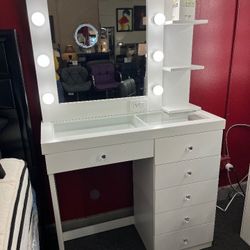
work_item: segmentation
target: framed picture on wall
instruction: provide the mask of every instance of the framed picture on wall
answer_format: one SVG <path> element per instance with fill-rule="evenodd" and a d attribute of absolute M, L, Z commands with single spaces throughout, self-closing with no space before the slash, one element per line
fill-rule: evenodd
<path fill-rule="evenodd" d="M 146 6 L 134 6 L 134 31 L 145 31 L 146 29 L 146 24 L 144 20 L 146 19 Z"/>
<path fill-rule="evenodd" d="M 129 32 L 133 31 L 133 9 L 131 8 L 117 8 L 116 11 L 116 20 L 117 32 Z"/>

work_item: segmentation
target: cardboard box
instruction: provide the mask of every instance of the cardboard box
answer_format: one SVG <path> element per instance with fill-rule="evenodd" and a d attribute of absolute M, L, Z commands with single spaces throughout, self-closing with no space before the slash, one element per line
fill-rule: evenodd
<path fill-rule="evenodd" d="M 172 11 L 172 20 L 185 21 L 190 21 L 195 19 L 195 14 L 196 0 L 173 0 Z"/>

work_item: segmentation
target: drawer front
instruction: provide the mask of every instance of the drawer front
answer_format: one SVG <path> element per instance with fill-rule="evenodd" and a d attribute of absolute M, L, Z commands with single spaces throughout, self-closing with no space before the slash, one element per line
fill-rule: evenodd
<path fill-rule="evenodd" d="M 109 146 L 73 151 L 55 154 L 50 155 L 46 155 L 46 160 L 47 170 L 48 174 L 52 174 L 62 172 L 69 171 L 86 168 L 103 165 L 133 160 L 153 157 L 153 140 L 142 141 L 133 143 L 121 144 Z"/>
<path fill-rule="evenodd" d="M 171 162 L 175 162 L 180 161 L 192 159 L 215 155 L 220 155 L 221 149 L 222 131 L 214 131 L 198 134 L 192 134 L 181 136 L 171 137 L 159 139 L 155 140 L 155 164 L 157 165 Z"/>
<path fill-rule="evenodd" d="M 175 163 L 171 163 L 160 165 L 155 166 L 155 190 L 164 189 L 170 187 L 182 185 L 186 185 L 192 183 L 204 181 L 208 180 L 217 179 L 219 174 L 220 155 L 215 156 L 185 161 Z"/>
<path fill-rule="evenodd" d="M 159 213 L 172 210 L 196 205 L 204 203 L 207 203 L 211 201 L 215 201 L 217 199 L 218 181 L 217 179 L 208 181 L 196 183 L 183 186 L 171 188 L 155 191 L 155 213 Z"/>
<path fill-rule="evenodd" d="M 206 244 L 212 242 L 213 240 L 214 225 L 212 222 L 211 224 L 207 224 L 187 229 L 173 233 L 169 234 L 164 234 L 159 236 L 155 236 L 155 250 L 175 250 L 186 249 L 204 244 Z"/>
<path fill-rule="evenodd" d="M 156 235 L 178 231 L 195 226 L 204 224 L 213 223 L 215 218 L 216 205 L 216 201 L 215 201 L 204 204 L 190 207 L 189 207 L 176 210 L 164 213 L 156 214 L 155 217 L 155 235 Z"/>

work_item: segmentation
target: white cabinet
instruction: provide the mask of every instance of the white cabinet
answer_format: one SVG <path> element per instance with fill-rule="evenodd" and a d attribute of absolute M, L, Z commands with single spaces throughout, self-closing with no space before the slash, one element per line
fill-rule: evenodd
<path fill-rule="evenodd" d="M 212 244 L 214 228 L 218 183 L 222 134 L 221 130 L 194 134 L 188 134 L 155 139 L 155 145 L 153 165 L 149 166 L 147 164 L 138 162 L 134 166 L 134 184 L 136 187 L 134 194 L 135 218 L 135 225 L 148 250 L 178 250 L 182 249 L 197 250 L 208 247 Z M 148 186 L 153 183 L 153 192 Z M 140 169 L 144 169 L 143 175 L 140 175 Z"/>

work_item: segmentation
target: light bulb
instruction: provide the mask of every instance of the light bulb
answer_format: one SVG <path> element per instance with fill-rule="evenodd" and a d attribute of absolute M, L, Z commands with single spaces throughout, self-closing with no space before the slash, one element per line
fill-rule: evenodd
<path fill-rule="evenodd" d="M 44 25 L 45 23 L 45 16 L 40 12 L 37 12 L 33 13 L 31 17 L 32 23 L 36 26 L 40 27 Z"/>
<path fill-rule="evenodd" d="M 155 24 L 158 25 L 164 25 L 166 18 L 164 14 L 162 13 L 157 13 L 154 17 L 153 19 Z"/>
<path fill-rule="evenodd" d="M 50 59 L 47 55 L 43 54 L 41 55 L 39 55 L 37 59 L 37 62 L 39 66 L 44 68 L 49 66 L 50 62 Z"/>
<path fill-rule="evenodd" d="M 153 94 L 156 96 L 160 96 L 163 94 L 163 90 L 164 91 L 162 86 L 160 85 L 155 85 L 153 88 Z"/>
<path fill-rule="evenodd" d="M 47 93 L 42 96 L 42 101 L 43 99 L 44 104 L 50 105 L 54 103 L 55 99 L 54 95 L 51 93 Z"/>
<path fill-rule="evenodd" d="M 153 59 L 155 62 L 159 62 L 163 61 L 164 57 L 164 55 L 162 51 L 158 50 L 154 52 L 153 55 Z"/>

